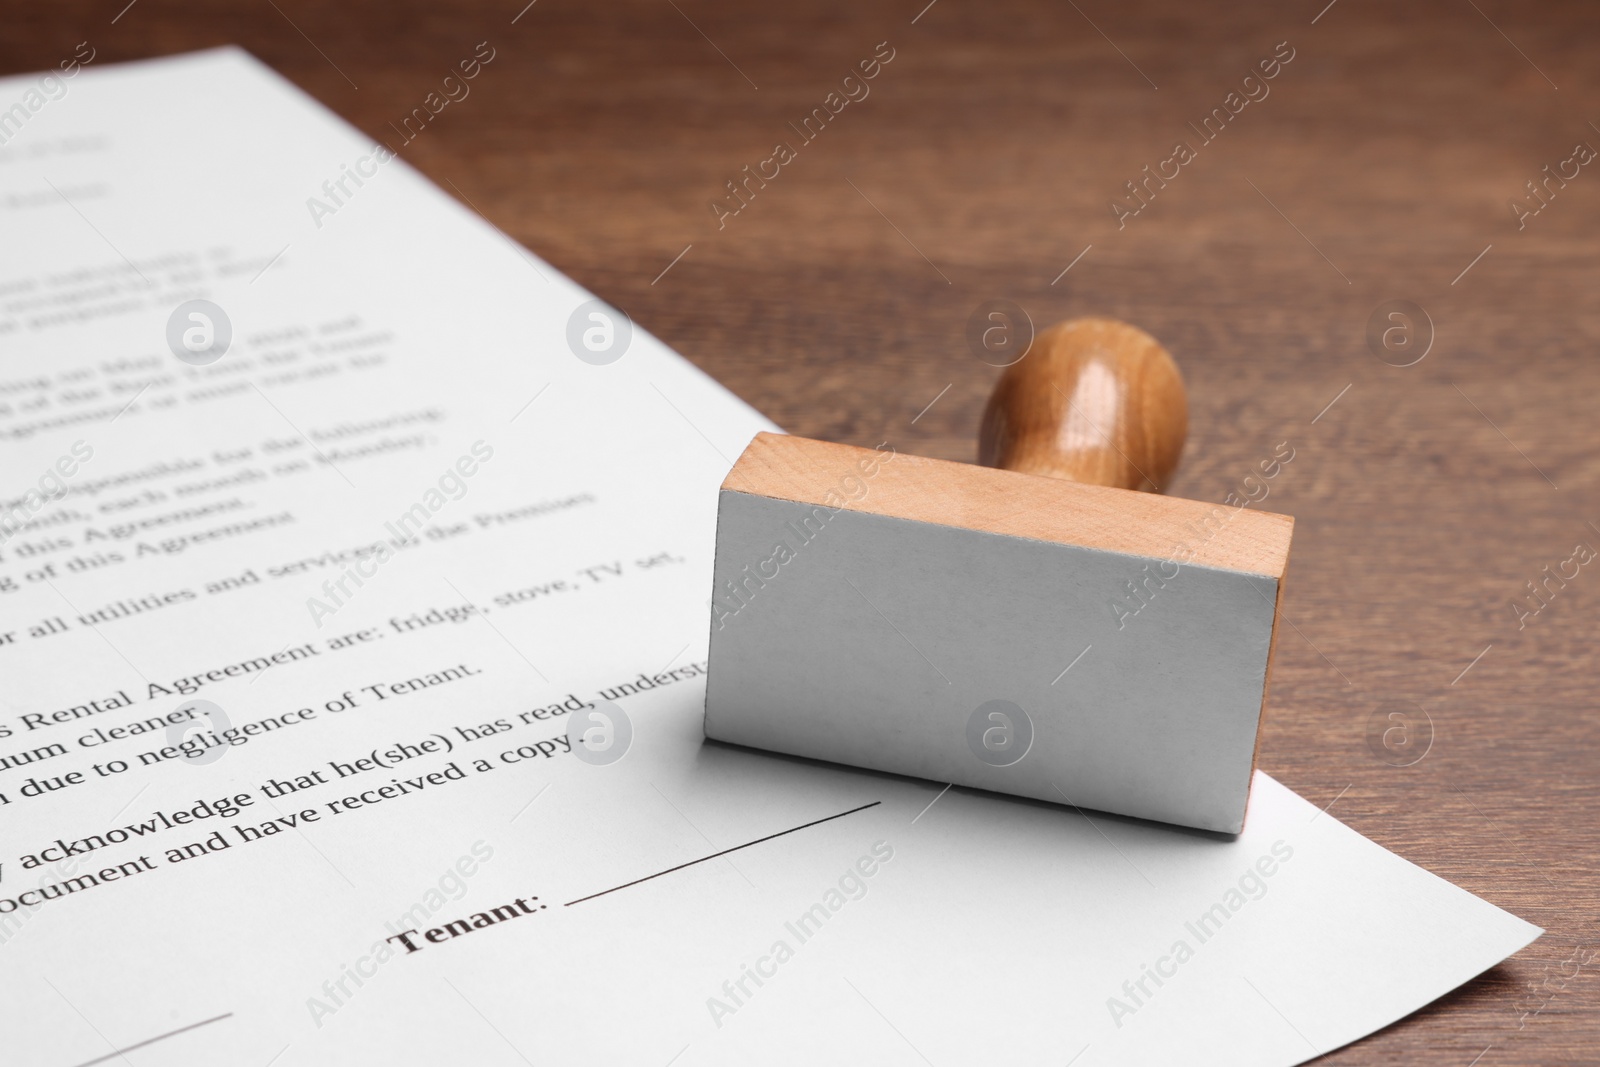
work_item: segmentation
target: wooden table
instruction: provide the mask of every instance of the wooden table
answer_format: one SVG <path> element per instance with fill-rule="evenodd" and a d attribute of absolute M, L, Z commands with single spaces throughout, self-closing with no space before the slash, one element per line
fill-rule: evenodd
<path fill-rule="evenodd" d="M 1151 330 L 1177 355 L 1190 384 L 1192 438 L 1173 493 L 1220 502 L 1284 441 L 1294 450 L 1262 504 L 1298 519 L 1262 767 L 1384 846 L 1550 930 L 1526 952 L 1416 1015 L 1327 1059 L 1342 1064 L 1502 1065 L 1594 1062 L 1600 1055 L 1600 931 L 1596 931 L 1600 734 L 1595 685 L 1600 563 L 1572 564 L 1576 545 L 1599 549 L 1599 166 L 1584 166 L 1521 223 L 1507 203 L 1571 158 L 1579 141 L 1600 148 L 1600 11 L 1584 3 L 1293 1 L 1286 4 L 1043 2 L 908 0 L 874 9 L 844 0 L 774 7 L 695 0 L 598 5 L 562 0 L 395 4 L 278 0 L 240 5 L 144 0 L 72 0 L 7 12 L 0 71 L 51 67 L 87 38 L 102 64 L 237 41 L 373 136 L 388 139 L 455 63 L 487 40 L 496 57 L 471 88 L 400 151 L 405 158 L 796 433 L 970 460 L 981 405 L 997 373 L 967 348 L 966 321 L 983 300 L 1013 300 L 1039 325 L 1083 313 L 1119 316 Z M 809 143 L 794 129 L 858 65 L 891 48 L 893 57 Z M 1416 365 L 1429 331 L 1421 319 L 1369 347 L 1368 318 L 1395 299 L 1423 307 L 1433 341 Z M 1579 572 L 1536 604 L 1526 593 L 1546 568 Z M 766 167 L 739 213 L 725 183 Z M 1276 51 L 1293 57 L 1266 83 L 1243 79 Z M 1153 173 L 1136 216 L 1125 183 Z M 1217 107 L 1212 141 L 1195 132 Z M 783 141 L 795 158 L 766 164 Z"/>

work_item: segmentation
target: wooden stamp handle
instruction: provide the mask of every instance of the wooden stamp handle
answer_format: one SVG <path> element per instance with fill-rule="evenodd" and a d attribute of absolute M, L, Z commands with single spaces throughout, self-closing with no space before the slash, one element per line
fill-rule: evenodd
<path fill-rule="evenodd" d="M 1160 492 L 1166 488 L 1179 463 L 1187 431 L 1187 397 L 1182 378 L 1170 354 L 1152 336 L 1124 322 L 1101 318 L 1084 318 L 1061 323 L 1037 335 L 1026 355 L 1003 372 L 985 408 L 980 434 L 979 461 L 983 465 L 1113 487 Z"/>

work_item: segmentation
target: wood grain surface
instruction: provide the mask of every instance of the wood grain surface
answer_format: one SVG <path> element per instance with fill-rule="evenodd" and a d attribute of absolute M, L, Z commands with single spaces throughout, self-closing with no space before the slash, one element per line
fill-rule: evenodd
<path fill-rule="evenodd" d="M 1327 1062 L 1498 1067 L 1600 1061 L 1600 565 L 1575 563 L 1575 545 L 1600 547 L 1600 165 L 1574 169 L 1574 146 L 1600 146 L 1600 9 L 1591 3 L 6 1 L 0 71 L 50 67 L 88 39 L 102 63 L 238 42 L 376 139 L 396 127 L 480 40 L 497 56 L 471 89 L 399 151 L 407 160 L 798 434 L 971 460 L 982 405 L 999 372 L 976 355 L 966 339 L 968 317 L 985 301 L 1010 300 L 1040 326 L 1078 315 L 1112 315 L 1149 330 L 1183 367 L 1191 404 L 1189 445 L 1171 492 L 1220 503 L 1231 493 L 1297 520 L 1261 766 L 1377 842 L 1549 930 L 1514 959 L 1379 1035 L 1332 1053 Z M 807 141 L 792 127 L 829 94 L 866 91 Z M 1244 480 L 1287 441 L 1295 454 L 1269 482 Z M 762 169 L 776 176 L 735 200 L 726 183 Z M 888 42 L 871 81 L 842 80 Z M 1565 569 L 1534 602 L 1528 584 Z"/>

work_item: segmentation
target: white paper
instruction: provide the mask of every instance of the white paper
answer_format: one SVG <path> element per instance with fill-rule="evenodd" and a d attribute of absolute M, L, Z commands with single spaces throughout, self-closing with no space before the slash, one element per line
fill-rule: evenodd
<path fill-rule="evenodd" d="M 580 361 L 566 342 L 568 318 L 592 297 L 396 161 L 364 165 L 374 146 L 243 53 L 228 50 L 0 85 L 0 107 L 21 103 L 0 145 L 0 476 L 37 523 L 0 543 L 0 763 L 0 1026 L 7 1062 L 64 1066 L 122 1058 L 142 1064 L 1035 1062 L 1293 1064 L 1363 1036 L 1436 998 L 1532 941 L 1538 929 L 1384 851 L 1263 775 L 1236 840 L 705 743 L 700 724 L 716 485 L 763 420 L 637 327 L 624 357 L 606 366 Z M 565 747 L 566 711 L 610 695 L 632 721 L 632 747 L 611 765 L 582 763 Z M 167 349 L 168 315 L 193 297 L 224 308 L 234 341 L 216 363 L 192 368 Z M 202 743 L 217 719 L 135 734 L 130 725 L 182 710 L 195 698 L 216 703 L 232 728 L 277 726 L 189 760 L 170 746 Z M 335 595 L 328 585 L 419 504 L 432 531 Z M 332 204 L 322 188 L 358 164 L 373 172 Z M 116 839 L 61 861 L 60 850 L 121 827 Z M 235 794 L 252 801 L 229 815 L 199 805 Z M 479 86 L 498 72 L 480 55 Z"/>

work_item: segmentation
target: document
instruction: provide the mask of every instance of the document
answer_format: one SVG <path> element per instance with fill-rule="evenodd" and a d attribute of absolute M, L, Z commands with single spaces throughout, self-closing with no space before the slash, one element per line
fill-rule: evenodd
<path fill-rule="evenodd" d="M 405 162 L 407 124 L 374 144 L 242 51 L 226 49 L 110 67 L 85 46 L 48 73 L 0 79 L 0 830 L 0 1026 L 7 1065 L 636 1064 L 1296 1064 L 1390 1024 L 1518 951 L 1540 930 L 1382 849 L 1267 777 L 1258 779 L 1244 834 L 1228 838 L 704 742 L 702 727 L 716 487 L 747 440 L 770 424 L 629 320 L 424 179 Z M 451 108 L 496 76 L 492 41 L 452 67 Z"/>

